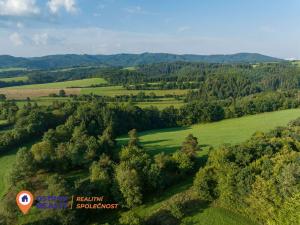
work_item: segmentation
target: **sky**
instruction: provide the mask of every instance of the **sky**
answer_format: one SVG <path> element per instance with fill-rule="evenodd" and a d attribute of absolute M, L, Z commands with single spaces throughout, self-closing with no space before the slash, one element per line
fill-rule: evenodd
<path fill-rule="evenodd" d="M 127 53 L 160 52 L 182 54 L 229 54 L 243 52 L 254 52 L 287 59 L 300 59 L 300 0 L 169 0 L 0 0 L 0 55 L 8 54 L 9 55 L 30 57 L 57 54 L 106 54 Z"/>

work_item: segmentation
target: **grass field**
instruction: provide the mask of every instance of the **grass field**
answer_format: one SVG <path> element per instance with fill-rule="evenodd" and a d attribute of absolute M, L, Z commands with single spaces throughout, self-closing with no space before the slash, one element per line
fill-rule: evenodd
<path fill-rule="evenodd" d="M 52 93 L 58 94 L 59 92 L 62 88 L 58 88 L 32 89 L 23 89 L 19 88 L 15 89 L 0 88 L 0 94 L 5 94 L 8 99 L 26 99 L 27 97 L 32 98 L 36 98 L 45 96 L 49 96 L 49 94 L 54 94 Z M 67 95 L 73 94 L 78 95 L 80 94 L 80 88 L 64 88 L 65 91 Z"/>
<path fill-rule="evenodd" d="M 7 89 L 43 89 L 60 88 L 79 87 L 87 87 L 92 85 L 105 84 L 106 82 L 107 81 L 102 78 L 87 78 L 89 79 L 74 80 L 70 81 L 58 82 L 41 84 L 37 84 L 18 86 L 6 88 Z"/>
<path fill-rule="evenodd" d="M 18 77 L 4 78 L 0 78 L 0 81 L 6 82 L 19 81 L 25 81 L 29 78 L 26 76 L 20 76 Z"/>
<path fill-rule="evenodd" d="M 300 67 L 300 60 L 296 60 L 298 61 L 293 61 L 293 64 L 298 65 L 296 66 Z"/>
<path fill-rule="evenodd" d="M 256 225 L 256 223 L 254 223 L 248 219 L 240 215 L 225 209 L 220 208 L 208 207 L 210 208 L 203 209 L 203 211 L 196 214 L 192 216 L 184 218 L 182 223 L 180 224 L 183 225 L 234 225 Z"/>
<path fill-rule="evenodd" d="M 189 91 L 187 90 L 176 89 L 172 90 L 128 90 L 124 88 L 121 86 L 110 86 L 106 87 L 86 88 L 81 89 L 81 94 L 90 94 L 92 93 L 98 95 L 112 96 L 121 95 L 131 95 L 129 94 L 135 95 L 140 92 L 142 91 L 143 92 L 146 94 L 148 94 L 152 92 L 156 94 L 158 96 L 163 96 L 167 94 L 170 94 L 181 95 L 185 94 Z"/>
<path fill-rule="evenodd" d="M 250 137 L 254 132 L 259 131 L 265 132 L 279 126 L 284 126 L 291 120 L 295 119 L 300 116 L 300 109 L 293 109 L 289 110 L 286 110 L 266 113 L 225 120 L 217 122 L 204 124 L 200 124 L 187 127 L 183 127 L 158 130 L 153 130 L 139 133 L 140 140 L 144 147 L 151 153 L 155 154 L 162 151 L 169 153 L 176 151 L 182 143 L 187 135 L 191 133 L 198 138 L 198 141 L 201 146 L 211 146 L 216 147 L 225 143 L 235 144 L 244 141 Z M 127 139 L 125 138 L 119 138 L 120 143 L 125 143 Z"/>
<path fill-rule="evenodd" d="M 75 95 L 84 94 L 93 94 L 105 96 L 130 95 L 137 95 L 142 90 L 128 90 L 121 86 L 91 87 L 93 85 L 105 84 L 108 82 L 102 78 L 88 78 L 90 79 L 85 79 L 69 81 L 40 84 L 25 85 L 9 87 L 5 88 L 0 88 L 0 94 L 4 94 L 10 99 L 26 99 L 26 97 L 32 98 L 49 96 L 49 94 L 56 93 L 61 89 L 65 90 L 67 94 L 77 94 Z M 175 89 L 173 90 L 143 90 L 144 94 L 149 94 L 152 92 L 158 96 L 173 95 L 182 95 L 187 94 L 188 90 Z M 25 81 L 26 77 L 19 77 L 17 78 L 4 78 L 1 80 L 8 82 L 17 79 Z M 164 105 L 169 106 L 172 102 L 169 103 L 165 102 L 160 105 L 157 101 L 157 105 L 160 109 L 164 107 Z M 141 103 L 141 108 L 148 104 Z"/>
<path fill-rule="evenodd" d="M 10 99 L 26 99 L 26 97 L 34 98 L 39 97 L 49 96 L 49 94 L 54 94 L 52 93 L 58 94 L 59 90 L 64 89 L 67 95 L 74 94 L 79 95 L 80 93 L 81 88 L 79 87 L 87 87 L 93 85 L 101 84 L 105 84 L 107 82 L 102 78 L 88 78 L 90 79 L 75 80 L 71 81 L 59 82 L 41 84 L 37 84 L 18 86 L 11 87 L 5 88 L 0 88 L 0 94 L 4 94 Z M 75 88 L 68 88 L 70 87 L 77 87 Z"/>
<path fill-rule="evenodd" d="M 18 149 L 15 149 L 9 152 L 10 153 L 0 155 L 0 200 L 5 193 L 8 187 L 7 182 L 7 176 L 12 167 L 13 163 L 14 163 L 17 150 Z"/>
<path fill-rule="evenodd" d="M 29 148 L 38 140 L 35 140 L 23 145 L 18 148 L 13 149 L 10 151 L 6 153 L 2 154 L 0 154 L 0 199 L 6 192 L 8 188 L 7 176 L 12 168 L 13 164 L 14 163 L 16 158 L 16 154 L 19 148 L 23 147 L 27 147 Z"/>

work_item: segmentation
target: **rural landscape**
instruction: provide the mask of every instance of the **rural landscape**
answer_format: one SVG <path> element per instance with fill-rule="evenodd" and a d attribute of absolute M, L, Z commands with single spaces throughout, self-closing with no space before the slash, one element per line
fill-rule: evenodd
<path fill-rule="evenodd" d="M 260 55 L 242 54 L 224 56 L 225 62 L 211 56 L 210 62 L 166 60 L 173 55 L 145 54 L 123 56 L 128 62 L 123 65 L 108 64 L 105 60 L 99 60 L 99 66 L 86 62 L 82 65 L 63 68 L 59 65 L 52 68 L 29 62 L 21 63 L 16 59 L 1 70 L 1 131 L 0 156 L 1 176 L 0 185 L 2 222 L 9 224 L 180 224 L 257 224 L 299 224 L 299 185 L 300 69 L 298 61 L 287 61 Z M 61 211 L 32 209 L 28 215 L 23 216 L 17 210 L 14 199 L 18 191 L 24 189 L 44 195 L 75 195 L 103 196 L 120 204 L 120 210 L 74 211 L 66 209 Z M 53 65 L 71 57 L 84 58 L 84 56 L 66 55 L 49 58 L 41 65 Z M 133 57 L 144 58 L 142 65 L 136 62 Z M 150 62 L 154 55 L 160 62 Z M 0 62 L 4 64 L 6 57 L 2 56 Z M 231 62 L 231 58 L 236 58 L 237 62 Z M 253 61 L 246 62 L 250 57 Z"/>
<path fill-rule="evenodd" d="M 278 1 L 191 1 L 89 0 L 0 0 L 0 225 L 300 225 L 300 57 L 298 24 L 300 4 L 298 0 Z"/>

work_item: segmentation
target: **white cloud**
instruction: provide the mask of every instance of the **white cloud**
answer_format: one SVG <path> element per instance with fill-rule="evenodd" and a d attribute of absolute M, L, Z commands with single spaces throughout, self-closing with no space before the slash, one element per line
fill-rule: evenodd
<path fill-rule="evenodd" d="M 37 45 L 47 45 L 48 41 L 48 34 L 46 33 L 42 33 L 40 34 L 35 34 L 32 39 L 36 46 Z"/>
<path fill-rule="evenodd" d="M 25 16 L 34 14 L 38 14 L 40 11 L 37 5 L 36 4 L 35 0 L 0 0 L 0 15 L 5 16 Z"/>
<path fill-rule="evenodd" d="M 19 46 L 23 45 L 23 41 L 21 36 L 20 34 L 15 32 L 16 33 L 11 34 L 9 37 L 10 41 L 12 42 L 14 46 Z"/>
<path fill-rule="evenodd" d="M 75 0 L 49 0 L 47 4 L 49 8 L 52 13 L 56 13 L 62 8 L 63 8 L 68 12 L 75 12 L 76 10 L 76 5 Z"/>

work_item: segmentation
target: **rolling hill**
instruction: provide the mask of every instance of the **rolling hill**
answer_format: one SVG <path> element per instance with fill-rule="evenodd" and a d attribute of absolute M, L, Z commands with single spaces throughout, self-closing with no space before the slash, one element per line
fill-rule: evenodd
<path fill-rule="evenodd" d="M 5 55 L 0 56 L 0 68 L 9 67 L 21 67 L 33 69 L 39 69 L 62 68 L 78 66 L 93 66 L 97 65 L 120 66 L 125 67 L 164 62 L 171 62 L 182 61 L 197 62 L 220 63 L 249 63 L 272 62 L 284 61 L 281 59 L 255 53 L 241 53 L 229 55 L 195 55 L 189 54 L 181 55 L 162 53 L 144 53 L 142 54 L 126 54 L 104 55 L 78 55 L 74 54 L 58 55 L 52 55 L 40 57 L 24 58 Z"/>

